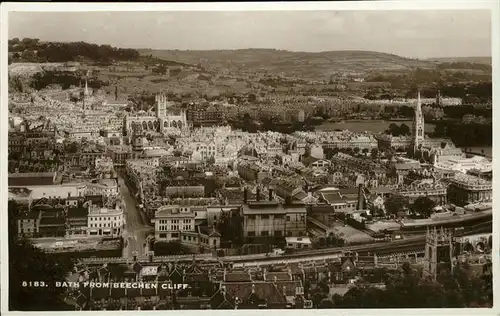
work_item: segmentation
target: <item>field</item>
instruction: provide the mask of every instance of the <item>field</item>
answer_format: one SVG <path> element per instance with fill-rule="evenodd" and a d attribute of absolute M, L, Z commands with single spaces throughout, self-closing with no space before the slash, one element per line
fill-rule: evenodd
<path fill-rule="evenodd" d="M 463 62 L 480 64 L 491 65 L 492 63 L 492 58 L 490 57 L 451 57 L 449 58 L 436 58 L 426 59 L 429 61 L 433 61 L 442 63 L 443 62 Z"/>
<path fill-rule="evenodd" d="M 199 65 L 215 66 L 232 70 L 249 70 L 262 73 L 284 74 L 288 76 L 320 80 L 328 79 L 336 72 L 345 72 L 362 73 L 381 70 L 390 71 L 405 71 L 416 67 L 425 68 L 433 68 L 436 63 L 431 61 L 423 61 L 405 58 L 394 55 L 375 52 L 361 51 L 337 51 L 313 53 L 265 49 L 245 49 L 243 50 L 186 51 L 170 50 L 140 50 L 141 55 L 154 57 L 165 60 L 171 60 L 188 64 Z"/>

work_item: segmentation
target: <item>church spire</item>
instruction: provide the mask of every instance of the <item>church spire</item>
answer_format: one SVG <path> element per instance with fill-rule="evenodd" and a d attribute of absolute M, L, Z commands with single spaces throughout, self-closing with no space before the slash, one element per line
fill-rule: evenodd
<path fill-rule="evenodd" d="M 88 79 L 89 72 L 87 71 L 85 78 L 85 86 L 84 95 L 87 96 L 89 95 L 88 86 L 88 82 L 87 77 Z"/>
<path fill-rule="evenodd" d="M 416 152 L 423 143 L 424 139 L 424 120 L 421 107 L 421 104 L 420 89 L 418 89 L 417 96 L 417 103 L 415 109 L 413 127 L 413 140 L 414 152 Z"/>
<path fill-rule="evenodd" d="M 421 112 L 421 102 L 420 89 L 418 90 L 417 101 L 417 105 L 416 112 L 417 110 L 420 114 Z"/>

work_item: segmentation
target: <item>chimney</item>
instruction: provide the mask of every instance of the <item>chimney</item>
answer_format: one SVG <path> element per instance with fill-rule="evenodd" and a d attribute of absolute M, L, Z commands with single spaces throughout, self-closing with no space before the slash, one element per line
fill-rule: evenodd
<path fill-rule="evenodd" d="M 260 201 L 260 187 L 258 186 L 256 190 L 256 200 L 257 202 Z"/>
<path fill-rule="evenodd" d="M 273 190 L 271 189 L 269 189 L 269 201 L 273 201 Z"/>
<path fill-rule="evenodd" d="M 361 210 L 364 209 L 364 199 L 363 188 L 363 184 L 359 184 L 358 189 L 358 197 L 357 210 Z"/>
<path fill-rule="evenodd" d="M 243 203 L 246 204 L 247 204 L 248 192 L 247 188 L 245 186 L 244 190 L 243 194 L 244 192 Z"/>

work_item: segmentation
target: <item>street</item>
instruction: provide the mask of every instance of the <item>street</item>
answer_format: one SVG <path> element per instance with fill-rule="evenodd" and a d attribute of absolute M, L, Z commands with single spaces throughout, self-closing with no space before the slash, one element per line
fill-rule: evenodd
<path fill-rule="evenodd" d="M 128 258 L 132 258 L 135 252 L 139 255 L 145 255 L 144 246 L 143 245 L 149 233 L 153 232 L 153 228 L 146 223 L 144 215 L 141 212 L 136 206 L 136 201 L 129 190 L 123 178 L 119 175 L 118 182 L 120 188 L 120 192 L 124 206 L 124 211 L 126 220 L 126 224 L 123 237 L 126 242 L 126 246 L 123 250 L 123 257 Z"/>

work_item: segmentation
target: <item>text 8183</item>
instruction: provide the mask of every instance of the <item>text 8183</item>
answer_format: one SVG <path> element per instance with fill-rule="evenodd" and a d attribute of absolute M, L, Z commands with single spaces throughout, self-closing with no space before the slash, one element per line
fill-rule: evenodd
<path fill-rule="evenodd" d="M 23 287 L 48 287 L 48 283 L 47 285 L 44 281 L 23 281 L 22 284 Z"/>

